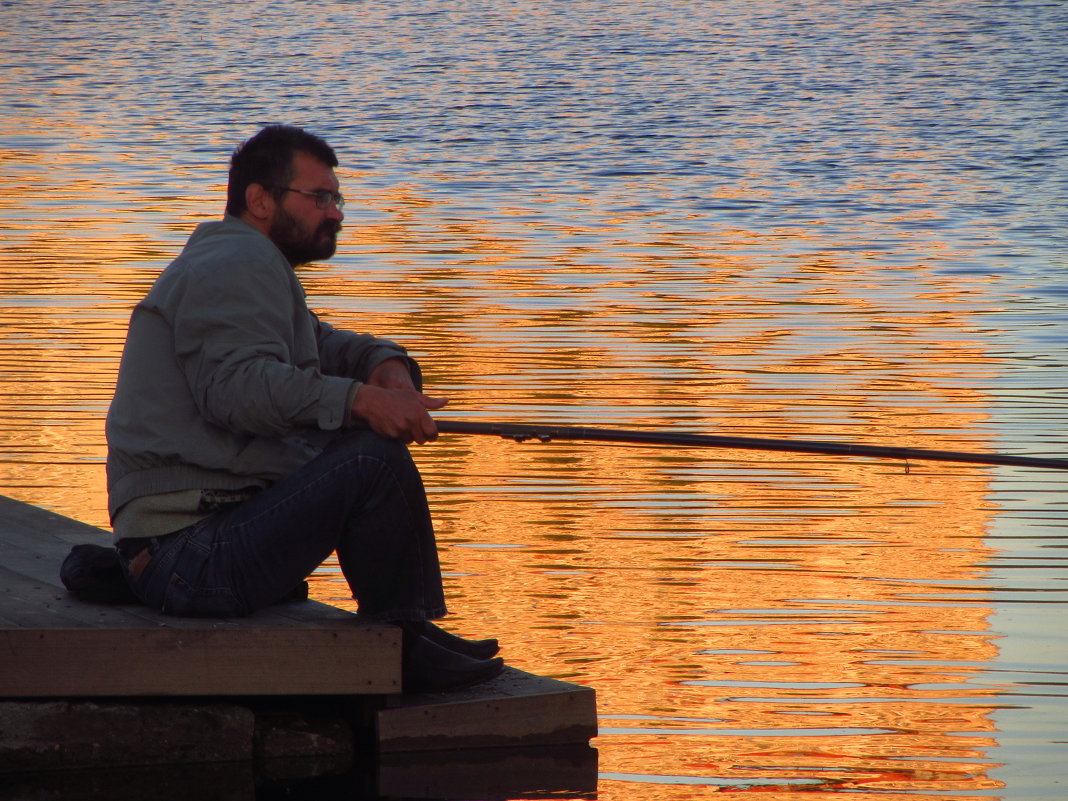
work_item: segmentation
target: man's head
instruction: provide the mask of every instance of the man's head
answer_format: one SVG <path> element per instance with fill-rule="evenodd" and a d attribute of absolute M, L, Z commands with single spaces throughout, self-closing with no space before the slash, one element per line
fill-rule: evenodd
<path fill-rule="evenodd" d="M 339 185 L 332 169 L 339 164 L 334 151 L 325 141 L 299 128 L 274 124 L 266 128 L 235 150 L 231 160 L 226 211 L 247 221 L 269 237 L 293 265 L 328 258 L 334 253 L 341 221 Z"/>

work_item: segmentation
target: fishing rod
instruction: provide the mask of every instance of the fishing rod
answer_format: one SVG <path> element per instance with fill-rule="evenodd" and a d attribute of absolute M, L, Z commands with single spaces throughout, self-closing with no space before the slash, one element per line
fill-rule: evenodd
<path fill-rule="evenodd" d="M 992 465 L 1001 465 L 1068 470 L 1068 458 L 1057 458 L 964 452 L 890 446 L 881 446 L 800 440 L 710 435 L 644 430 L 466 421 L 440 418 L 436 422 L 439 433 L 452 434 L 493 435 L 519 442 L 532 439 L 544 442 L 555 440 L 589 441 L 693 447 L 707 447 L 869 457 L 905 460 L 922 460 Z"/>

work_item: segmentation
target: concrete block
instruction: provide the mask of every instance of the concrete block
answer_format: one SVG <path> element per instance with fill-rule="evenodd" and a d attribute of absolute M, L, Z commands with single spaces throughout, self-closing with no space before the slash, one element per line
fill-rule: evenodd
<path fill-rule="evenodd" d="M 30 702 L 0 700 L 0 773 L 22 772 L 90 767 L 252 760 L 255 724 L 255 714 L 247 708 L 230 704 L 161 702 L 147 703 L 64 701 Z"/>
<path fill-rule="evenodd" d="M 260 761 L 281 758 L 336 756 L 352 756 L 356 742 L 351 726 L 342 718 L 297 712 L 268 712 L 257 714 L 255 732 L 255 756 Z"/>

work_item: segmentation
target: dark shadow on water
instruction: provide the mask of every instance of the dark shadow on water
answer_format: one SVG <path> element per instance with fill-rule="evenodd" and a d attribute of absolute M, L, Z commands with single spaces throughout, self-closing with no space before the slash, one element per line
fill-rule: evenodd
<path fill-rule="evenodd" d="M 598 752 L 586 744 L 393 754 L 356 762 L 346 758 L 307 758 L 272 761 L 260 764 L 248 762 L 131 767 L 9 775 L 0 777 L 0 801 L 101 801 L 143 801 L 283 801 L 402 801 L 406 799 L 464 799 L 468 801 L 505 801 L 509 799 L 539 799 L 596 798 Z"/>
<path fill-rule="evenodd" d="M 585 744 L 508 749 L 504 748 L 391 754 L 382 756 L 378 764 L 378 791 L 382 798 L 459 799 L 479 799 L 485 801 L 516 798 L 596 798 L 598 761 L 596 749 Z"/>

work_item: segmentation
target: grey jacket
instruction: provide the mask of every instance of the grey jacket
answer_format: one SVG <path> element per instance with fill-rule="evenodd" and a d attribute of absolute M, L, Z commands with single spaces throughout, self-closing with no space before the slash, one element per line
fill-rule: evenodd
<path fill-rule="evenodd" d="M 400 356 L 407 359 L 417 387 L 421 381 L 418 367 L 398 344 L 368 335 L 341 331 L 320 320 L 307 308 L 304 291 L 287 260 L 268 238 L 240 219 L 227 215 L 223 220 L 198 225 L 179 257 L 167 267 L 132 313 L 115 395 L 107 417 L 109 510 L 112 520 L 123 505 L 138 497 L 194 489 L 227 490 L 266 485 L 302 465 L 319 452 L 331 433 L 348 424 L 352 400 L 359 385 L 381 361 Z"/>

